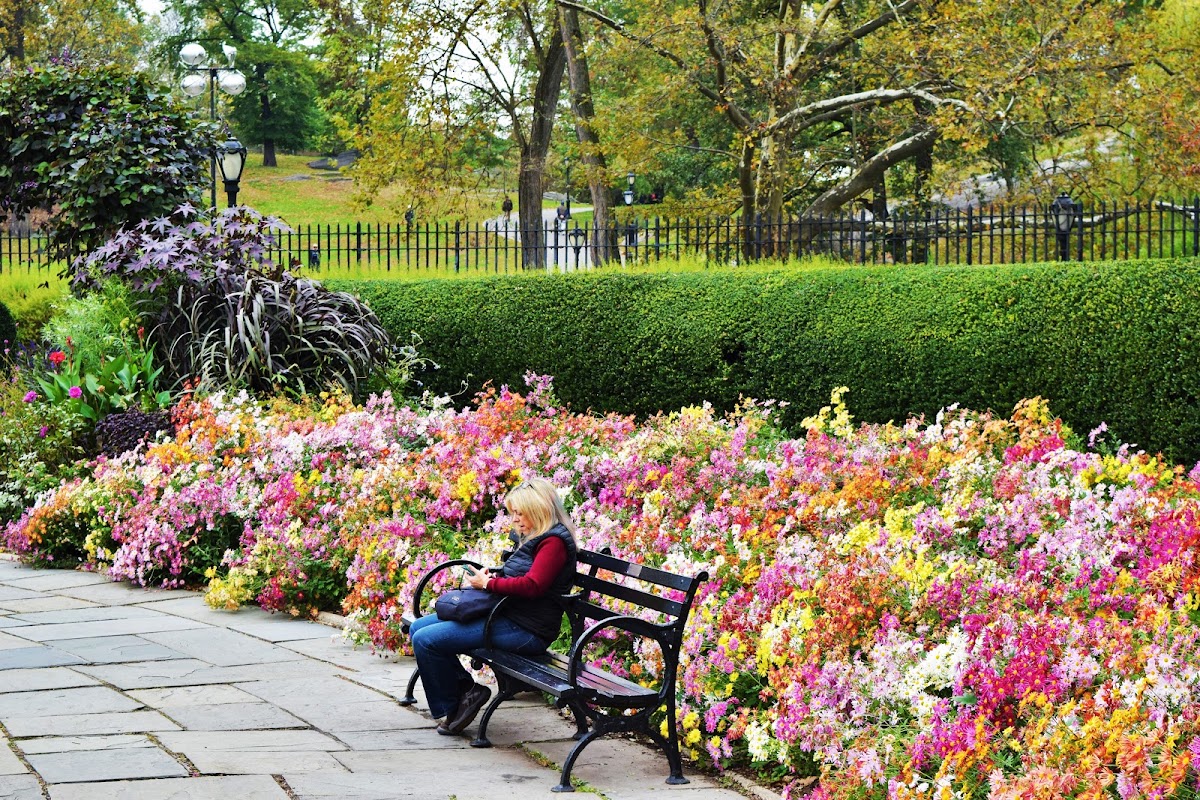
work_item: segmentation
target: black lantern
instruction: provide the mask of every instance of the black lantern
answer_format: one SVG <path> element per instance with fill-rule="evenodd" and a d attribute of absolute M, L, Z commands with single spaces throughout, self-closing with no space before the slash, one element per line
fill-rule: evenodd
<path fill-rule="evenodd" d="M 627 176 L 628 188 L 623 192 L 624 201 L 627 206 L 631 206 L 633 204 L 634 196 L 634 186 L 636 177 L 634 172 L 630 171 Z"/>
<path fill-rule="evenodd" d="M 569 236 L 571 241 L 571 245 L 575 252 L 575 259 L 576 267 L 578 267 L 580 251 L 584 245 L 587 235 L 586 229 L 576 226 L 569 231 Z"/>
<path fill-rule="evenodd" d="M 1069 259 L 1069 238 L 1079 212 L 1079 207 L 1067 193 L 1063 192 L 1057 196 L 1050 206 L 1050 214 L 1055 230 L 1058 249 L 1058 257 L 1061 262 Z"/>
<path fill-rule="evenodd" d="M 233 207 L 236 203 L 236 197 L 238 192 L 240 178 L 247 158 L 247 149 L 236 139 L 231 136 L 218 148 L 219 157 L 218 162 L 224 180 L 228 201 L 228 206 Z"/>

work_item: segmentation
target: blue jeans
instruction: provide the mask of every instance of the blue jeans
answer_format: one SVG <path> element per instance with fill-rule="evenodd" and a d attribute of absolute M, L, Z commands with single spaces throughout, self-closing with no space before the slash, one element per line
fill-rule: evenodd
<path fill-rule="evenodd" d="M 463 666 L 458 656 L 484 646 L 485 618 L 466 623 L 440 620 L 436 615 L 428 615 L 415 621 L 410 628 L 411 641 L 431 715 L 435 717 L 443 717 L 454 712 L 461 697 L 473 684 L 472 676 Z M 489 643 L 491 647 L 523 655 L 536 655 L 544 651 L 549 644 L 541 638 L 506 618 L 498 617 L 493 620 Z"/>

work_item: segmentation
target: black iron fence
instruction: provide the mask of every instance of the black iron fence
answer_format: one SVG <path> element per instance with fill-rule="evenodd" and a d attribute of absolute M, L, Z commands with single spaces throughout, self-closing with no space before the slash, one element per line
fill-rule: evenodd
<path fill-rule="evenodd" d="M 762 217 L 746 222 L 731 218 L 681 219 L 665 217 L 633 217 L 601 229 L 580 216 L 561 224 L 549 222 L 523 231 L 516 223 L 481 223 L 306 225 L 282 235 L 271 254 L 274 261 L 312 273 L 501 273 L 537 269 L 568 271 L 603 266 L 626 266 L 692 257 L 707 265 L 736 265 L 764 259 L 788 261 L 817 256 L 865 264 L 906 263 L 981 265 L 1049 261 L 1064 258 L 1087 261 L 1200 255 L 1200 199 L 1183 202 L 1101 203 L 1088 209 L 1075 205 L 1072 215 L 1055 217 L 1050 206 L 1035 208 L 972 207 L 875 218 L 865 211 L 808 217 Z M 53 269 L 44 238 L 33 232 L 23 236 L 0 234 L 0 271 Z"/>

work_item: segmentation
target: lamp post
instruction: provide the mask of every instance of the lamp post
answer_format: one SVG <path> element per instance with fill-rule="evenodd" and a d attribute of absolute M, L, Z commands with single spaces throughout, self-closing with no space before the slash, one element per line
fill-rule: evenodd
<path fill-rule="evenodd" d="M 566 218 L 571 219 L 570 176 L 571 163 L 569 159 L 565 159 L 566 175 L 566 195 L 565 204 Z"/>
<path fill-rule="evenodd" d="M 1069 239 L 1071 230 L 1075 223 L 1078 210 L 1078 206 L 1067 193 L 1061 192 L 1050 205 L 1050 213 L 1055 228 L 1059 261 L 1066 261 L 1069 257 Z"/>
<path fill-rule="evenodd" d="M 224 180 L 228 203 L 230 208 L 236 205 L 236 199 L 239 187 L 239 181 L 247 158 L 247 149 L 234 136 L 230 136 L 219 148 L 221 157 L 218 163 Z"/>
<path fill-rule="evenodd" d="M 575 268 L 578 269 L 580 252 L 584 244 L 587 234 L 586 229 L 577 226 L 569 231 L 569 235 L 575 256 Z"/>
<path fill-rule="evenodd" d="M 636 178 L 634 171 L 630 171 L 627 176 L 627 180 L 628 188 L 623 193 L 624 202 L 627 206 L 631 206 L 633 204 L 634 196 L 634 186 Z"/>
<path fill-rule="evenodd" d="M 181 62 L 188 71 L 181 82 L 181 89 L 188 97 L 196 97 L 202 94 L 207 86 L 210 96 L 209 108 L 211 121 L 216 122 L 216 91 L 218 87 L 227 94 L 237 96 L 246 89 L 246 80 L 244 75 L 234 67 L 237 49 L 223 43 L 222 50 L 227 62 L 225 66 L 220 66 L 213 62 L 203 47 L 197 43 L 188 43 L 181 48 L 179 56 Z M 212 208 L 216 208 L 217 203 L 216 194 L 217 153 L 215 149 L 210 159 L 211 191 Z M 207 80 L 203 74 L 207 72 Z"/>

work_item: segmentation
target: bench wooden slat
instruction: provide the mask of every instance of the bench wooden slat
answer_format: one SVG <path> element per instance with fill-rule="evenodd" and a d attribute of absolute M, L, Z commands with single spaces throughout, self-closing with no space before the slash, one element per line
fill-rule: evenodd
<path fill-rule="evenodd" d="M 471 655 L 540 690 L 559 696 L 576 691 L 567 681 L 569 659 L 561 654 L 547 653 L 537 657 L 521 656 L 505 651 L 485 649 L 474 651 Z M 640 707 L 657 697 L 657 691 L 585 664 L 578 675 L 578 685 L 580 689 L 593 692 L 597 696 L 623 707 Z"/>
<path fill-rule="evenodd" d="M 577 554 L 577 561 L 640 580 L 684 591 L 690 590 L 694 582 L 693 577 L 678 575 L 655 568 L 632 563 L 606 554 L 581 549 Z"/>
<path fill-rule="evenodd" d="M 639 589 L 618 584 L 585 574 L 578 574 L 576 578 L 577 585 L 584 589 L 603 596 L 611 597 L 655 610 L 673 617 L 679 617 L 684 611 L 684 605 L 676 601 L 654 595 Z"/>

